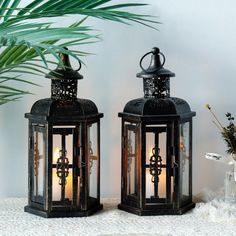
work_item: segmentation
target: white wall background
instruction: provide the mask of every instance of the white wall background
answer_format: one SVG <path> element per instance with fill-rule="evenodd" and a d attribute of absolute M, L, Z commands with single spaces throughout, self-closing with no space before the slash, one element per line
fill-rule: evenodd
<path fill-rule="evenodd" d="M 135 12 L 149 14 L 158 16 L 162 24 L 158 26 L 159 31 L 155 31 L 139 25 L 129 26 L 106 22 L 95 19 L 89 19 L 88 23 L 102 32 L 104 41 L 96 44 L 82 48 L 97 54 L 83 59 L 88 66 L 83 68 L 81 72 L 85 79 L 79 82 L 79 97 L 88 98 L 94 101 L 105 116 L 102 120 L 101 137 L 101 153 L 102 157 L 101 174 L 101 196 L 120 196 L 120 119 L 116 116 L 123 108 L 127 101 L 142 96 L 142 81 L 136 78 L 136 73 L 140 71 L 139 62 L 142 55 L 150 50 L 154 46 L 158 46 L 166 57 L 165 67 L 176 73 L 176 77 L 171 80 L 171 95 L 186 99 L 197 114 L 194 120 L 194 160 L 193 165 L 194 193 L 199 193 L 203 187 L 215 190 L 223 186 L 224 173 L 227 168 L 222 164 L 209 161 L 204 158 L 204 153 L 208 151 L 224 153 L 226 147 L 223 142 L 220 135 L 212 123 L 210 115 L 205 108 L 205 103 L 210 103 L 217 111 L 218 115 L 222 122 L 226 121 L 224 114 L 229 111 L 236 116 L 236 97 L 235 90 L 236 84 L 235 80 L 236 74 L 236 16 L 235 12 L 236 2 L 232 0 L 225 1 L 215 0 L 158 0 L 148 0 L 149 6 L 134 10 Z M 5 105 L 0 107 L 0 198 L 6 197 L 27 196 L 27 121 L 23 114 L 29 111 L 34 101 L 50 96 L 50 81 L 43 78 L 33 78 L 34 81 L 39 83 L 44 87 L 38 88 L 29 88 L 37 95 L 24 97 L 21 101 Z M 65 24 L 75 19 L 74 17 L 61 23 Z"/>

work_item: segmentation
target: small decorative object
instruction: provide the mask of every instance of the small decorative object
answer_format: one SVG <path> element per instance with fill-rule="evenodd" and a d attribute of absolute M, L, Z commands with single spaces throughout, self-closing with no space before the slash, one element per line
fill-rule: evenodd
<path fill-rule="evenodd" d="M 222 162 L 229 165 L 233 166 L 232 170 L 227 172 L 226 171 L 225 180 L 225 199 L 228 201 L 236 201 L 236 127 L 234 123 L 234 117 L 228 112 L 225 114 L 227 119 L 229 123 L 226 127 L 222 125 L 222 124 L 217 117 L 209 104 L 206 104 L 206 107 L 211 113 L 214 118 L 213 122 L 219 130 L 227 146 L 227 148 L 226 153 L 230 155 L 226 157 L 213 153 L 206 153 L 205 157 L 208 159 L 215 160 Z"/>
<path fill-rule="evenodd" d="M 32 105 L 31 112 L 25 115 L 29 120 L 29 183 L 28 206 L 25 207 L 25 211 L 44 217 L 68 217 L 87 216 L 101 209 L 100 198 L 100 119 L 104 115 L 99 113 L 95 104 L 89 100 L 77 98 L 77 86 L 78 80 L 84 77 L 72 68 L 67 54 L 62 54 L 61 58 L 64 64 L 63 68 L 59 65 L 56 70 L 49 73 L 47 77 L 51 79 L 51 98 L 39 100 Z"/>
<path fill-rule="evenodd" d="M 122 119 L 122 165 L 121 188 L 121 203 L 118 205 L 119 209 L 124 210 L 139 215 L 182 214 L 196 205 L 192 202 L 192 119 L 195 114 L 190 108 L 187 102 L 182 99 L 170 96 L 170 78 L 176 75 L 168 70 L 163 68 L 165 62 L 165 58 L 158 48 L 153 48 L 152 51 L 145 54 L 140 61 L 141 72 L 137 74 L 137 77 L 142 78 L 144 87 L 144 98 L 135 99 L 128 102 L 125 106 L 123 112 L 118 114 Z M 152 55 L 150 66 L 146 69 L 143 68 L 143 59 L 150 54 Z M 164 59 L 161 64 L 160 55 Z"/>
<path fill-rule="evenodd" d="M 236 178 L 235 180 L 236 174 L 236 170 L 235 166 L 236 164 L 235 157 L 234 153 L 233 155 L 223 156 L 216 153 L 206 153 L 205 156 L 207 159 L 215 161 L 228 165 L 233 166 L 232 170 L 231 171 L 227 171 L 225 175 L 225 179 L 224 183 L 225 189 L 225 200 L 231 202 L 236 202 Z"/>
<path fill-rule="evenodd" d="M 225 182 L 224 180 L 225 188 L 225 200 L 231 202 L 236 202 L 236 187 L 235 172 L 233 171 L 227 171 L 225 175 Z"/>

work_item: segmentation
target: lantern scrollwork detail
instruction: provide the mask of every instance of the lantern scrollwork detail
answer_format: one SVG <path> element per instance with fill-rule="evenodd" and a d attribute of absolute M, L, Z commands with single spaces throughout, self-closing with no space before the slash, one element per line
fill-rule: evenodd
<path fill-rule="evenodd" d="M 93 164 L 94 158 L 95 160 L 93 153 L 94 155 L 92 147 L 92 143 L 93 142 L 89 141 L 89 170 L 90 176 L 92 174 L 92 170 Z"/>
<path fill-rule="evenodd" d="M 38 176 L 39 162 L 39 154 L 38 145 L 36 141 L 34 144 L 34 176 Z"/>
<path fill-rule="evenodd" d="M 159 176 L 161 175 L 162 169 L 162 157 L 160 155 L 160 149 L 156 147 L 155 146 L 152 150 L 152 154 L 153 154 L 150 158 L 150 170 L 149 170 L 152 177 L 151 179 L 152 183 L 160 182 L 159 181 Z"/>
<path fill-rule="evenodd" d="M 63 189 L 64 188 L 67 182 L 66 181 L 67 176 L 68 178 L 69 172 L 69 160 L 66 155 L 67 155 L 67 151 L 65 150 L 60 150 L 60 157 L 57 159 L 56 172 L 59 179 L 59 185 L 62 185 Z"/>

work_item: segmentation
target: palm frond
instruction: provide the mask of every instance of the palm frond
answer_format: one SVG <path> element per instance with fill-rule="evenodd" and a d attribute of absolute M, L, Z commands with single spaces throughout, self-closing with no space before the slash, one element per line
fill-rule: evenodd
<path fill-rule="evenodd" d="M 21 1 L 22 0 L 14 0 L 11 5 L 10 7 L 6 12 L 4 16 L 4 21 L 8 20 L 10 16 L 11 16 L 14 11 L 18 6 Z"/>
<path fill-rule="evenodd" d="M 27 94 L 33 94 L 31 93 L 30 92 L 18 89 L 17 89 L 13 87 L 2 85 L 0 85 L 0 98 L 13 97 L 15 97 Z"/>
<path fill-rule="evenodd" d="M 12 76 L 14 77 L 8 76 L 0 76 L 0 83 L 3 83 L 3 81 L 5 82 L 10 81 L 14 81 L 21 82 L 32 85 L 39 86 L 41 86 L 37 84 L 27 80 L 21 79 L 20 80 L 20 75 L 17 76 Z"/>
<path fill-rule="evenodd" d="M 2 4 L 0 10 L 0 16 L 3 16 L 5 12 L 6 12 L 9 5 L 11 1 L 12 0 L 5 0 L 1 2 L 3 3 Z"/>
<path fill-rule="evenodd" d="M 29 94 L 29 92 L 16 88 L 11 85 L 4 85 L 9 82 L 20 83 L 36 84 L 21 77 L 25 74 L 44 75 L 50 71 L 49 64 L 56 64 L 60 63 L 63 66 L 61 59 L 58 55 L 60 53 L 65 53 L 81 61 L 80 57 L 90 54 L 86 52 L 74 50 L 65 50 L 64 47 L 75 46 L 96 42 L 100 40 L 99 36 L 93 34 L 91 28 L 87 26 L 81 26 L 88 17 L 93 17 L 104 20 L 127 24 L 134 22 L 153 28 L 158 23 L 155 19 L 148 15 L 142 15 L 133 13 L 126 10 L 147 5 L 143 3 L 133 3 L 113 4 L 113 0 L 33 0 L 24 7 L 20 7 L 23 0 L 0 0 L 0 48 L 2 49 L 0 53 L 0 105 L 12 101 L 18 100 L 22 95 Z M 55 27 L 53 23 L 47 20 L 43 23 L 38 23 L 34 20 L 38 20 L 45 18 L 61 17 L 67 15 L 79 15 L 84 17 L 80 20 L 67 27 Z M 52 61 L 47 58 L 48 54 L 53 55 L 56 60 Z M 10 75 L 15 72 L 17 75 Z"/>
<path fill-rule="evenodd" d="M 19 20 L 19 21 L 31 19 L 35 19 L 45 17 L 53 17 L 62 16 L 66 14 L 78 14 L 83 15 L 90 16 L 102 19 L 126 23 L 129 21 L 134 21 L 140 23 L 144 21 L 155 24 L 159 22 L 147 18 L 151 17 L 147 15 L 140 15 L 136 14 L 126 11 L 117 11 L 117 9 L 125 8 L 142 7 L 148 4 L 140 3 L 113 4 L 106 6 L 102 5 L 110 3 L 113 1 L 111 0 L 51 0 L 46 1 L 42 0 L 38 1 L 34 1 L 30 4 L 24 8 L 19 10 L 17 17 L 10 19 L 14 22 Z"/>

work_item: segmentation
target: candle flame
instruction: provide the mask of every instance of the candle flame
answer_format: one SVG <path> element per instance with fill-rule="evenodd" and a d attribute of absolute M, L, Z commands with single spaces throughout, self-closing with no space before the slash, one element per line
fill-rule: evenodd
<path fill-rule="evenodd" d="M 55 149 L 54 147 L 53 156 L 53 161 L 55 164 L 60 156 L 60 149 L 61 148 L 57 147 Z"/>

